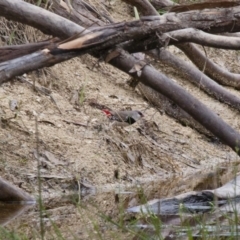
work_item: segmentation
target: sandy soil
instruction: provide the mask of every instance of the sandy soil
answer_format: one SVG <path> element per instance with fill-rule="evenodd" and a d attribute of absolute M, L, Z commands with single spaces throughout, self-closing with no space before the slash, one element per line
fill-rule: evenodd
<path fill-rule="evenodd" d="M 73 234 L 84 239 L 92 235 L 92 239 L 97 238 L 97 232 L 91 232 L 93 219 L 99 222 L 101 232 L 108 239 L 114 239 L 111 235 L 116 229 L 95 215 L 101 209 L 104 214 L 117 218 L 119 217 L 119 205 L 115 203 L 115 196 L 111 191 L 120 188 L 125 190 L 135 186 L 143 186 L 147 198 L 172 196 L 192 189 L 199 190 L 204 187 L 214 187 L 208 180 L 208 174 L 214 172 L 216 167 L 223 163 L 228 167 L 239 160 L 238 156 L 228 147 L 220 143 L 215 143 L 188 127 L 184 127 L 164 114 L 159 113 L 134 90 L 129 87 L 128 83 L 130 77 L 108 65 L 98 61 L 87 55 L 80 58 L 76 58 L 55 66 L 50 69 L 25 75 L 20 79 L 2 85 L 0 89 L 0 112 L 1 118 L 0 145 L 0 172 L 2 177 L 17 185 L 34 196 L 38 197 L 37 172 L 37 148 L 40 156 L 42 187 L 42 193 L 48 210 L 48 214 L 68 239 Z M 156 123 L 158 127 L 153 129 L 158 138 L 157 144 L 138 132 L 141 122 L 123 129 L 108 129 L 108 121 L 101 111 L 88 105 L 92 99 L 113 109 L 137 109 L 143 112 L 147 121 Z M 237 111 L 212 99 L 197 88 L 179 77 L 179 74 L 172 69 L 156 65 L 165 73 L 203 102 L 233 127 L 239 131 L 240 123 Z M 239 70 L 236 63 L 237 53 L 220 50 L 216 51 L 210 50 L 209 57 L 229 70 L 234 71 Z M 95 186 L 95 191 L 108 193 L 102 193 L 94 197 L 86 197 L 81 204 L 82 208 L 76 208 L 66 196 L 70 193 L 78 193 L 79 184 L 83 188 L 87 186 Z M 119 21 L 131 19 L 131 8 L 118 0 L 113 2 L 109 10 Z M 37 236 L 36 232 L 31 230 L 20 221 L 15 221 L 11 227 L 30 236 Z M 121 196 L 125 207 L 132 206 L 139 203 L 139 199 L 135 197 Z M 50 97 L 34 89 L 26 80 L 40 87 L 45 87 L 51 90 L 52 101 Z M 30 225 L 34 226 L 39 223 L 37 211 L 29 211 L 27 218 L 33 219 Z M 12 112 L 8 103 L 17 99 L 18 109 Z M 50 232 L 54 231 L 46 217 L 46 229 L 50 237 Z M 175 54 L 184 57 L 178 49 L 170 48 Z M 221 184 L 231 178 L 231 174 L 221 180 Z M 234 90 L 229 90 L 240 97 L 240 93 Z M 119 172 L 119 179 L 114 178 L 115 172 Z M 78 226 L 86 226 L 85 230 Z M 88 215 L 88 220 L 82 217 Z"/>

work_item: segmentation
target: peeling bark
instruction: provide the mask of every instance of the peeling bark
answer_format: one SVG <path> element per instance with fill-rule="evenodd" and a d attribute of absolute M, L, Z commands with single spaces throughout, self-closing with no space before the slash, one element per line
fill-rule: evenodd
<path fill-rule="evenodd" d="M 9 60 L 24 56 L 25 55 L 30 54 L 32 53 L 40 50 L 46 48 L 50 49 L 53 48 L 56 43 L 60 40 L 56 38 L 56 39 L 47 40 L 42 42 L 26 44 L 19 45 L 13 46 L 9 46 L 1 47 L 0 50 L 0 63 L 5 61 L 9 61 Z"/>

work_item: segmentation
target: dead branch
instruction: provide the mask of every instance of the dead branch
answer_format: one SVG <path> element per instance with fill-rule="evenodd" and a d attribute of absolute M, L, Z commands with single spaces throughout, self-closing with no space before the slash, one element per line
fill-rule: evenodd
<path fill-rule="evenodd" d="M 188 43 L 184 44 L 177 44 L 176 46 L 183 51 L 194 64 L 202 71 L 211 78 L 223 85 L 235 87 L 236 89 L 240 89 L 240 74 L 238 74 L 232 73 L 224 69 L 216 64 L 210 60 L 198 49 L 193 45 Z"/>
<path fill-rule="evenodd" d="M 39 11 L 40 8 L 34 5 L 27 3 L 23 1 L 13 0 L 0 1 L 0 15 L 7 19 L 23 23 L 29 25 L 38 29 L 44 33 L 48 35 L 52 35 L 64 39 L 81 31 L 78 25 L 65 18 L 55 15 L 48 11 Z M 20 13 L 20 9 L 24 9 L 24 12 Z M 56 26 L 55 31 L 53 26 Z M 71 30 L 68 29 L 71 28 Z"/>
<path fill-rule="evenodd" d="M 1 84 L 14 77 L 17 76 L 24 74 L 24 73 L 39 69 L 40 68 L 52 66 L 57 63 L 59 63 L 67 60 L 73 57 L 80 55 L 79 53 L 69 53 L 61 54 L 57 56 L 50 54 L 50 50 L 46 49 L 39 51 L 28 55 L 5 62 L 0 63 L 0 84 Z M 88 51 L 82 50 L 82 54 L 86 53 Z"/>
<path fill-rule="evenodd" d="M 234 87 L 238 89 L 240 88 L 240 74 L 231 73 L 224 69 L 220 67 L 209 59 L 203 54 L 200 51 L 197 47 L 189 43 L 185 44 L 179 44 L 175 46 L 179 47 L 201 71 L 203 70 L 209 77 L 223 85 L 228 86 Z M 155 0 L 151 2 L 158 10 L 159 4 L 164 7 L 171 7 L 171 11 L 176 12 L 180 12 L 192 10 L 208 8 L 231 7 L 239 5 L 239 2 L 214 2 L 206 3 L 208 2 L 199 3 L 177 6 L 172 7 L 172 3 L 168 1 L 162 0 Z M 147 6 L 151 4 L 145 2 L 147 1 L 142 1 L 142 10 L 144 10 L 144 5 L 146 9 L 151 9 Z M 136 1 L 128 0 L 125 2 L 134 2 Z M 154 11 L 150 14 L 154 15 Z M 144 11 L 143 14 L 146 15 Z"/>
<path fill-rule="evenodd" d="M 60 2 L 56 0 L 54 0 L 51 8 L 52 8 L 53 11 L 57 13 L 61 16 L 66 18 L 76 23 L 80 21 L 83 22 L 85 22 L 86 26 L 99 26 L 103 25 L 102 22 L 92 15 L 88 9 L 85 2 L 77 0 L 72 2 L 73 6 L 71 6 L 63 1 Z M 80 11 L 78 10 L 81 9 Z M 78 13 L 80 12 L 81 14 Z"/>
<path fill-rule="evenodd" d="M 42 42 L 18 45 L 1 47 L 0 50 L 0 63 L 6 61 L 20 57 L 25 55 L 30 54 L 39 50 L 46 48 L 51 49 L 58 41 L 59 43 L 59 39 L 55 38 L 57 39 L 53 39 L 42 41 Z"/>
<path fill-rule="evenodd" d="M 159 15 L 156 9 L 150 4 L 148 4 L 148 1 L 142 0 L 122 0 L 125 2 L 128 4 L 129 4 L 136 7 L 137 8 L 139 12 L 144 13 L 145 16 L 155 15 Z"/>
<path fill-rule="evenodd" d="M 157 71 L 152 67 L 147 65 L 144 66 L 140 75 L 135 72 L 128 73 L 138 62 L 136 59 L 125 52 L 121 51 L 119 56 L 111 60 L 110 63 L 125 72 L 140 80 L 145 84 L 153 88 L 157 91 L 171 99 L 192 116 L 221 140 L 231 147 L 235 151 L 240 154 L 237 150 L 240 146 L 240 134 L 233 129 L 215 114 L 205 106 L 179 86 L 162 74 Z M 44 60 L 48 59 L 48 64 L 54 64 L 55 61 L 62 61 L 74 56 L 77 52 L 71 53 L 67 52 L 60 54 L 52 55 L 47 49 L 34 54 L 36 54 L 34 64 L 40 59 Z M 149 19 L 145 19 L 145 21 L 139 21 L 133 22 L 123 26 L 128 27 L 132 26 L 137 27 L 142 26 L 141 23 L 148 26 L 155 27 L 156 30 L 160 26 L 154 25 L 161 23 L 162 19 L 156 18 L 159 20 L 154 20 L 149 24 Z M 17 6 L 22 8 L 17 10 L 23 14 L 20 21 L 25 21 L 28 23 L 35 20 L 24 19 L 24 13 L 28 8 L 28 4 L 20 1 L 13 0 L 10 2 L 15 2 Z M 94 50 L 96 51 L 97 48 L 102 49 L 101 47 L 110 47 L 110 44 L 106 42 L 97 42 L 94 46 Z M 179 27 L 179 24 L 174 21 L 170 23 L 171 28 Z M 107 29 L 107 30 L 114 29 L 111 26 L 106 28 L 100 28 L 100 33 Z M 56 32 L 58 25 L 52 24 L 53 32 Z M 88 51 L 93 48 L 91 43 L 87 42 Z M 86 51 L 86 47 L 77 50 L 82 53 Z M 114 27 L 120 28 L 124 25 L 119 24 L 115 24 Z M 69 27 L 68 32 L 77 27 L 73 24 L 73 28 Z M 58 19 L 54 14 L 54 20 L 61 20 L 62 18 Z M 96 34 L 97 30 L 95 27 L 92 32 Z M 42 9 L 38 9 L 38 12 L 46 11 Z M 42 23 L 41 28 L 44 28 L 44 23 Z M 33 11 L 33 15 L 31 19 L 36 15 Z M 52 30 L 49 25 L 48 31 Z M 23 8 L 23 3 L 27 4 Z M 139 29 L 137 33 L 141 35 Z M 68 36 L 72 36 L 74 32 Z M 109 31 L 114 34 L 115 32 Z M 79 33 L 81 28 L 79 27 Z M 102 36 L 101 34 L 97 36 Z M 96 52 L 94 53 L 96 57 Z"/>
<path fill-rule="evenodd" d="M 166 33 L 162 36 L 164 43 L 166 40 L 164 39 L 169 39 L 169 44 L 174 44 L 174 45 L 179 43 L 190 42 L 200 44 L 204 46 L 205 46 L 224 49 L 239 50 L 240 48 L 240 38 L 238 37 L 229 37 L 217 35 L 210 34 L 203 32 L 203 31 L 191 28 L 188 28 L 184 29 L 178 30 L 171 32 Z"/>
<path fill-rule="evenodd" d="M 225 1 L 219 0 L 221 1 L 213 1 L 209 2 L 203 1 L 205 2 L 200 2 L 188 4 L 174 5 L 176 6 L 171 7 L 170 11 L 173 12 L 183 12 L 195 10 L 211 9 L 222 8 L 228 8 L 240 5 L 238 1 Z M 161 1 L 163 0 L 158 0 Z M 154 2 L 156 2 L 155 0 Z"/>
<path fill-rule="evenodd" d="M 0 200 L 3 201 L 9 201 L 7 202 L 16 201 L 20 202 L 23 201 L 28 201 L 33 203 L 34 201 L 34 199 L 27 193 L 13 185 L 5 180 L 4 181 L 1 177 L 0 180 L 0 185 L 1 193 Z"/>
<path fill-rule="evenodd" d="M 234 108 L 240 110 L 240 98 L 231 93 L 211 79 L 196 68 L 178 58 L 169 52 L 164 49 L 159 50 L 161 51 L 153 50 L 148 52 L 150 55 L 156 59 L 158 59 L 162 62 L 178 70 L 184 78 L 196 85 L 197 87 L 216 99 L 221 102 L 225 103 Z"/>
<path fill-rule="evenodd" d="M 93 27 L 89 29 L 93 32 L 101 30 L 108 31 L 108 30 L 121 31 L 122 27 L 131 28 L 129 34 L 134 32 L 137 33 L 137 28 L 141 27 L 143 32 L 146 30 L 148 32 L 140 34 L 143 36 L 158 31 L 162 33 L 187 28 L 194 28 L 204 30 L 207 32 L 216 33 L 225 32 L 227 31 L 236 32 L 240 31 L 240 5 L 232 8 L 214 9 L 207 9 L 200 12 L 198 11 L 192 11 L 191 14 L 185 12 L 176 14 L 174 13 L 168 13 L 161 16 L 152 16 L 142 17 L 140 21 L 136 21 L 125 23 L 112 24 L 105 27 L 99 28 Z M 12 20 L 21 22 L 32 26 L 42 31 L 47 34 L 52 34 L 61 38 L 68 37 L 70 36 L 69 29 L 71 21 L 61 18 L 61 20 L 64 20 L 64 24 L 60 27 L 55 19 L 56 15 L 51 17 L 51 13 L 47 11 L 38 13 L 34 18 L 31 18 L 32 14 L 38 12 L 39 8 L 33 5 L 28 6 L 29 4 L 25 2 L 16 0 L 6 0 L 1 2 L 0 3 L 0 15 Z M 24 16 L 20 14 L 18 9 L 22 9 L 26 7 L 29 7 Z M 61 31 L 51 30 L 51 26 L 55 22 Z M 72 25 L 71 29 L 75 28 L 73 33 L 79 33 L 79 29 L 76 25 Z"/>
<path fill-rule="evenodd" d="M 196 120 L 200 123 L 207 129 L 238 153 L 238 146 L 240 146 L 240 134 L 233 129 L 214 113 L 198 100 L 191 95 L 178 85 L 164 75 L 159 72 L 151 66 L 146 65 L 143 70 L 141 76 L 139 76 L 135 73 L 129 73 L 129 63 L 134 64 L 132 65 L 139 63 L 134 57 L 122 52 L 121 54 L 121 58 L 116 58 L 110 61 L 115 66 L 125 72 L 140 80 L 144 84 L 150 87 L 163 94 L 176 103 Z"/>

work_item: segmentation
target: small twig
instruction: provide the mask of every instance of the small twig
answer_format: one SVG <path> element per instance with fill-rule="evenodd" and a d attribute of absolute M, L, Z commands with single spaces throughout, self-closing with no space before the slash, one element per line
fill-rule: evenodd
<path fill-rule="evenodd" d="M 67 120 L 62 119 L 64 120 L 61 120 L 67 123 L 72 124 L 79 126 L 82 126 L 87 128 L 88 126 L 88 125 L 81 123 Z"/>

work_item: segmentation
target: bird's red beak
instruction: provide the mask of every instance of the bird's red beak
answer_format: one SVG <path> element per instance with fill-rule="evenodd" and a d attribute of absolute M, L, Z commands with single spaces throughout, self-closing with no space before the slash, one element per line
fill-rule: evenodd
<path fill-rule="evenodd" d="M 106 109 L 101 110 L 108 116 L 111 116 L 111 112 L 108 110 Z"/>

